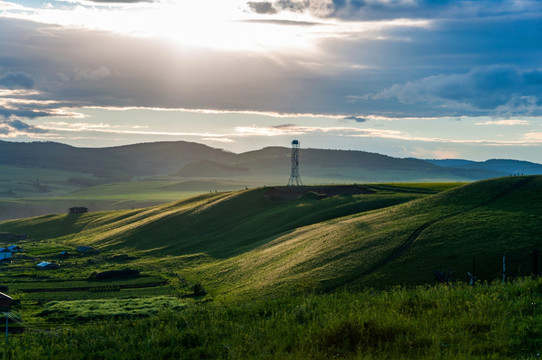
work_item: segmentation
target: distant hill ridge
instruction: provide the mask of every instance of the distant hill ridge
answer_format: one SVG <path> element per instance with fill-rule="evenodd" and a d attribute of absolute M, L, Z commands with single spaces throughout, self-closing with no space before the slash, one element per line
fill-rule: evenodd
<path fill-rule="evenodd" d="M 221 160 L 231 155 L 223 150 L 212 148 L 202 144 L 186 142 L 163 142 L 145 143 L 114 147 L 102 148 L 80 148 L 53 142 L 35 142 L 25 143 L 0 141 L 0 165 L 6 165 L 24 167 L 31 167 L 86 172 L 111 181 L 119 181 L 128 180 L 135 176 L 150 176 L 170 173 L 189 163 L 205 159 L 214 159 Z"/>
<path fill-rule="evenodd" d="M 506 159 L 491 159 L 479 162 L 467 160 L 455 159 L 448 159 L 444 160 L 425 160 L 428 162 L 441 167 L 461 169 L 474 169 L 492 171 L 505 175 L 535 175 L 542 174 L 542 165 L 535 163 L 526 161 Z"/>
<path fill-rule="evenodd" d="M 144 143 L 106 148 L 80 148 L 53 142 L 33 142 L 27 143 L 0 141 L 0 165 L 19 167 L 75 171 L 91 174 L 107 182 L 124 181 L 143 176 L 172 175 L 185 177 L 228 178 L 244 177 L 256 181 L 268 181 L 272 183 L 282 183 L 287 180 L 290 169 L 290 149 L 286 147 L 269 147 L 258 150 L 236 154 L 197 143 L 180 141 Z M 410 158 L 395 158 L 390 156 L 362 151 L 314 149 L 301 149 L 300 154 L 301 161 L 300 170 L 302 179 L 315 183 L 336 182 L 425 181 L 470 181 L 513 174 L 542 174 L 542 165 L 525 161 L 509 160 L 489 160 L 485 162 L 476 162 L 465 160 L 422 160 Z"/>

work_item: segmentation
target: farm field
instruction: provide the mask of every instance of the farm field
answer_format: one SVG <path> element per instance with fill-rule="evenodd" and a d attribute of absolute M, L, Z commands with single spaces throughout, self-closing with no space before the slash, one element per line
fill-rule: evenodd
<path fill-rule="evenodd" d="M 24 348 L 25 340 L 40 344 L 52 354 L 83 336 L 106 330 L 118 348 L 149 335 L 149 329 L 159 323 L 160 330 L 150 337 L 149 344 L 166 343 L 161 353 L 184 358 L 254 358 L 302 358 L 305 353 L 316 359 L 337 356 L 352 358 L 486 358 L 490 356 L 501 358 L 531 357 L 540 347 L 540 329 L 531 326 L 542 315 L 537 305 L 542 292 L 539 280 L 519 280 L 532 272 L 532 255 L 542 233 L 542 176 L 500 178 L 469 184 L 379 184 L 297 188 L 269 187 L 229 192 L 213 192 L 174 202 L 143 209 L 54 215 L 1 222 L 0 232 L 27 234 L 29 238 L 18 243 L 25 251 L 15 254 L 12 263 L 0 265 L 0 283 L 17 302 L 12 311 L 29 327 L 24 335 L 13 335 L 13 342 Z M 100 274 L 128 269 L 137 270 L 137 277 L 100 279 Z M 443 285 L 435 287 L 434 271 L 451 271 L 452 287 Z M 492 281 L 502 278 L 502 255 L 507 259 L 507 278 L 513 282 L 503 286 Z M 54 270 L 37 270 L 34 265 L 41 261 L 55 261 L 61 268 Z M 38 329 L 58 329 L 65 326 L 75 331 L 55 330 L 62 340 L 53 344 L 55 336 L 41 334 Z M 468 281 L 475 257 L 478 287 L 460 285 Z M 79 344 L 73 355 L 87 350 L 111 359 L 93 347 L 99 344 Z M 100 252 L 77 253 L 77 246 L 91 246 Z M 65 260 L 58 257 L 61 250 L 73 254 Z M 277 337 L 292 339 L 278 345 Z M 134 352 L 124 358 L 136 358 Z"/>

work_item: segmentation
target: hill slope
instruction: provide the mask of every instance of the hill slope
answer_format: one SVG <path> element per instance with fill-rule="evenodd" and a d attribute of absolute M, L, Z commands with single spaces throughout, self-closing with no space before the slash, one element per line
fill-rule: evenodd
<path fill-rule="evenodd" d="M 493 280 L 500 275 L 503 252 L 507 255 L 508 276 L 530 273 L 530 253 L 538 244 L 542 229 L 542 177 L 508 177 L 474 183 L 431 195 L 432 188 L 381 186 L 365 187 L 363 193 L 321 196 L 314 190 L 294 200 L 280 201 L 269 199 L 269 188 L 231 193 L 212 194 L 143 210 L 52 216 L 0 223 L 0 231 L 24 232 L 34 237 L 72 245 L 89 244 L 106 250 L 144 251 L 145 264 L 177 269 L 189 278 L 203 282 L 215 295 L 238 296 L 264 296 L 282 292 L 298 292 L 335 289 L 344 286 L 380 286 L 434 282 L 432 271 L 451 269 L 458 280 L 467 280 L 466 271 L 472 271 L 473 256 L 476 256 L 476 274 L 480 279 Z"/>

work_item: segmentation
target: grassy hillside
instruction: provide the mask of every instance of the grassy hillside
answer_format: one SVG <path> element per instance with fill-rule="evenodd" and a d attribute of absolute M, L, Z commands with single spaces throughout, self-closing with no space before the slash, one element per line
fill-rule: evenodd
<path fill-rule="evenodd" d="M 540 244 L 539 239 L 542 232 L 542 197 L 539 191 L 542 187 L 542 177 L 517 177 L 478 182 L 425 198 L 389 208 L 335 219 L 299 229 L 276 238 L 264 245 L 249 252 L 193 269 L 196 275 L 227 293 L 271 293 L 285 291 L 329 290 L 344 286 L 355 287 L 374 286 L 379 287 L 397 284 L 420 284 L 434 281 L 432 271 L 452 269 L 457 280 L 467 281 L 467 271 L 472 271 L 473 255 L 477 258 L 476 273 L 480 279 L 492 280 L 500 276 L 503 252 L 507 255 L 509 276 L 528 275 L 531 269 L 531 251 Z M 252 274 L 248 278 L 241 274 Z M 220 273 L 220 283 L 216 278 Z"/>
<path fill-rule="evenodd" d="M 432 273 L 436 270 L 453 270 L 455 279 L 466 281 L 468 271 L 472 272 L 473 259 L 476 255 L 476 275 L 483 280 L 492 280 L 500 276 L 503 253 L 507 256 L 508 277 L 531 273 L 531 251 L 538 246 L 542 227 L 542 177 L 508 177 L 474 183 L 438 193 L 444 186 L 401 186 L 396 184 L 364 186 L 364 193 L 323 196 L 311 191 L 291 201 L 277 201 L 269 197 L 272 187 L 229 193 L 213 193 L 146 209 L 43 217 L 1 223 L 0 230 L 28 234 L 34 239 L 52 241 L 70 246 L 91 245 L 106 251 L 134 251 L 144 255 L 146 266 L 164 266 L 181 271 L 189 279 L 200 281 L 216 295 L 239 297 L 249 294 L 263 296 L 284 292 L 326 291 L 342 287 L 386 286 L 396 284 L 420 284 L 434 281 Z"/>
<path fill-rule="evenodd" d="M 234 192 L 209 193 L 177 202 L 144 209 L 108 212 L 93 212 L 81 215 L 73 215 L 63 214 L 5 222 L 0 228 L 19 233 L 24 232 L 35 239 L 54 239 L 58 241 L 67 241 L 74 244 L 87 244 L 105 249 L 128 247 L 141 250 L 153 251 L 160 255 L 184 255 L 203 252 L 212 256 L 223 256 L 253 248 L 280 234 L 308 225 L 350 214 L 376 209 L 397 204 L 427 195 L 415 188 L 402 191 L 365 187 L 358 187 L 366 193 L 356 195 L 348 194 L 323 197 L 313 192 L 309 192 L 292 201 L 276 201 L 268 195 L 276 188 L 263 188 Z"/>
<path fill-rule="evenodd" d="M 325 358 L 338 357 L 368 359 L 429 358 L 435 359 L 492 358 L 535 358 L 541 350 L 540 304 L 541 280 L 516 280 L 519 276 L 531 274 L 531 251 L 539 245 L 542 232 L 542 176 L 500 178 L 469 184 L 385 184 L 296 188 L 272 187 L 230 192 L 211 193 L 145 209 L 55 215 L 1 222 L 0 231 L 29 234 L 30 238 L 20 242 L 25 252 L 15 255 L 13 263 L 1 265 L 0 285 L 6 286 L 18 303 L 13 307 L 29 330 L 23 335 L 11 335 L 10 346 L 3 350 L 5 358 L 39 359 L 44 356 L 78 358 L 137 358 L 144 357 L 185 358 Z M 100 280 L 98 274 L 126 268 L 142 271 L 137 277 Z M 433 270 L 453 270 L 453 286 L 426 286 L 434 283 Z M 479 286 L 471 287 L 456 283 L 468 281 L 467 271 L 472 272 L 474 255 Z M 36 270 L 36 262 L 54 260 L 61 265 L 56 271 Z M 73 251 L 77 245 L 92 245 L 102 252 L 80 255 Z M 500 272 L 505 253 L 508 283 L 500 286 Z M 60 250 L 70 250 L 72 257 L 59 260 Z M 10 326 L 21 326 L 16 317 Z M 211 293 L 200 292 L 201 285 Z"/>

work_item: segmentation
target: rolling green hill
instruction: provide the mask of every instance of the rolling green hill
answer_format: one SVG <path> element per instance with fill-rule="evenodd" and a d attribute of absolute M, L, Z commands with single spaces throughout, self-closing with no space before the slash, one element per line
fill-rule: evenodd
<path fill-rule="evenodd" d="M 539 245 L 542 232 L 542 176 L 497 178 L 461 186 L 429 184 L 307 188 L 298 198 L 288 200 L 287 188 L 263 188 L 235 192 L 213 193 L 145 209 L 90 213 L 79 215 L 54 215 L 0 223 L 0 230 L 27 234 L 33 239 L 66 246 L 91 245 L 107 252 L 121 251 L 138 254 L 140 265 L 153 269 L 161 268 L 174 269 L 193 281 L 201 281 L 216 297 L 265 296 L 281 293 L 331 290 L 342 287 L 379 287 L 400 284 L 420 284 L 434 282 L 433 271 L 452 269 L 456 279 L 466 281 L 476 255 L 476 275 L 483 280 L 492 280 L 501 276 L 502 255 L 507 254 L 507 276 L 529 275 L 531 268 L 531 251 Z"/>
<path fill-rule="evenodd" d="M 67 208 L 75 205 L 88 207 L 94 210 L 106 210 L 139 208 L 182 199 L 209 191 L 239 189 L 286 184 L 290 173 L 290 149 L 283 147 L 270 147 L 238 154 L 187 141 L 146 143 L 107 148 L 79 148 L 52 142 L 23 143 L 0 141 L 0 220 L 65 212 Z M 428 161 L 408 158 L 404 159 L 368 152 L 318 149 L 300 149 L 300 175 L 304 184 L 348 184 L 355 183 L 473 181 L 516 173 L 525 168 L 525 174 L 535 174 L 541 171 L 542 165 L 511 160 L 488 161 L 482 164 L 470 162 Z M 190 183 L 194 186 L 184 186 Z"/>

